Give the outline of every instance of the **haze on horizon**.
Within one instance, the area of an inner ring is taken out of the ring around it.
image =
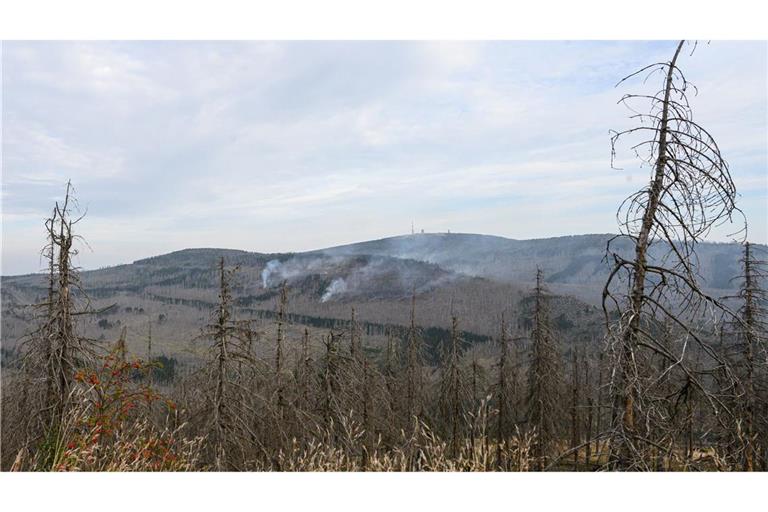
[[[610,168],[609,130],[629,127],[628,110],[616,104],[623,94],[643,90],[641,81],[614,88],[619,79],[647,64],[669,60],[675,44],[670,42],[576,42],[3,42],[2,51],[2,275],[38,272],[44,237],[43,221],[71,178],[85,218],[77,229],[93,250],[81,245],[77,263],[88,270],[191,247],[218,247],[263,252],[301,251],[409,233],[413,222],[417,230],[492,234],[519,239],[617,231],[615,212],[621,200],[645,184],[650,170],[639,167],[629,151],[618,154],[618,170]],[[695,120],[712,133],[730,167],[749,226],[750,241],[768,243],[768,52],[766,42],[714,42],[686,53],[679,64],[700,92],[692,101]],[[726,229],[711,236],[713,241],[728,241]]]

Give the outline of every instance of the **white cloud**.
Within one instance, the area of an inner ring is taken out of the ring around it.
[[[627,113],[615,101],[638,84],[613,88],[618,80],[641,65],[669,57],[673,43],[609,42],[294,42],[10,43],[4,45],[3,273],[34,270],[39,241],[28,233],[36,216],[45,213],[71,177],[90,216],[80,226],[95,252],[81,255],[84,266],[111,264],[190,246],[223,246],[264,251],[297,250],[404,232],[413,218],[426,228],[486,232],[519,238],[616,229],[613,212],[622,198],[644,184],[648,170],[638,168],[628,154],[619,154],[622,171],[611,170],[608,129],[628,126]],[[766,241],[766,46],[761,43],[715,43],[684,56],[681,64],[701,90],[693,105],[697,120],[710,129],[730,163],[757,241]]]

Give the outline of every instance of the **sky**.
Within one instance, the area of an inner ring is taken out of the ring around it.
[[[191,247],[218,247],[263,252],[300,251],[408,233],[413,223],[417,231],[485,233],[520,239],[617,231],[615,212],[622,200],[648,182],[649,174],[626,150],[617,155],[616,169],[611,167],[610,131],[632,127],[629,111],[617,103],[623,94],[657,88],[659,78],[616,85],[622,77],[645,65],[671,59],[675,42],[580,41],[565,42],[3,42],[2,52],[2,275],[39,271],[45,264],[38,255],[44,243],[44,219],[71,179],[84,217],[76,231],[86,240],[75,262],[89,270]],[[699,92],[691,99],[695,120],[713,135],[729,165],[749,227],[749,239],[761,243],[768,242],[768,78],[766,42],[712,42],[686,48],[678,63]],[[717,231],[711,239],[725,242],[727,231]]]

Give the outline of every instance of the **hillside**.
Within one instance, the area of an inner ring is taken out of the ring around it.
[[[516,320],[522,330],[526,327],[524,300],[530,289],[537,265],[544,270],[553,298],[553,320],[564,336],[586,340],[599,331],[602,318],[596,306],[608,269],[602,258],[609,235],[586,235],[534,240],[516,240],[493,236],[466,234],[422,234],[388,238],[294,254],[266,254],[224,249],[186,249],[109,268],[83,272],[81,281],[94,309],[111,308],[97,315],[84,317],[83,325],[88,336],[106,341],[115,339],[123,327],[128,328],[129,346],[140,351],[151,322],[160,347],[170,353],[196,356],[202,345],[193,341],[207,322],[217,300],[217,261],[223,256],[228,266],[239,267],[232,286],[239,316],[261,324],[263,336],[268,337],[274,327],[272,319],[278,287],[285,281],[289,290],[289,311],[296,336],[305,326],[320,334],[330,327],[345,328],[353,306],[373,345],[381,343],[387,327],[408,325],[411,293],[417,294],[417,321],[425,328],[438,329],[432,333],[438,338],[450,325],[451,307],[460,320],[467,337],[478,341],[496,335],[501,312]],[[33,325],[33,311],[25,305],[40,301],[45,295],[45,281],[42,275],[2,277],[2,342],[9,348]],[[737,274],[740,248],[734,244],[702,244],[700,248],[700,273],[710,288],[725,295],[731,285],[729,280]]]
[[[324,249],[318,252],[331,255],[345,255],[364,254],[406,258],[437,264],[446,269],[465,274],[505,282],[531,282],[538,265],[544,272],[548,283],[567,285],[583,285],[590,289],[603,286],[610,267],[603,261],[608,241],[615,235],[607,234],[595,234],[526,240],[517,240],[495,236],[471,234],[436,233],[394,237]],[[732,289],[731,279],[738,274],[738,262],[741,255],[741,248],[738,244],[716,243],[703,243],[697,248],[700,260],[699,271],[704,282],[710,289]],[[630,257],[631,245],[625,240],[618,240],[613,244],[619,253]],[[654,254],[658,255],[665,251],[660,244]]]

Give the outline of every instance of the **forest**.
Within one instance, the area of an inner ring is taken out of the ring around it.
[[[731,171],[713,136],[695,121],[689,98],[695,90],[677,62],[696,45],[680,41],[669,61],[650,64],[618,82],[622,88],[639,83],[657,84],[655,93],[627,93],[619,98],[635,126],[611,134],[612,158],[626,149],[649,170],[649,181],[617,207],[618,233],[606,243],[600,306],[568,316],[553,313],[563,299],[551,290],[544,270],[536,270],[531,288],[523,291],[515,316],[500,310],[469,312],[452,306],[437,310],[418,293],[422,282],[403,282],[395,292],[409,303],[406,323],[362,321],[353,299],[334,305],[349,312],[346,322],[330,321],[319,314],[293,311],[290,281],[279,274],[261,274],[270,293],[257,297],[239,293],[242,273],[230,254],[216,254],[215,297],[209,303],[192,282],[186,299],[162,299],[207,311],[192,342],[201,348],[200,357],[185,366],[158,349],[157,330],[166,318],[153,318],[144,336],[128,349],[125,329],[109,318],[111,305],[90,296],[74,262],[88,218],[79,211],[74,189],[69,183],[63,200],[56,203],[44,225],[43,253],[48,272],[35,276],[46,295],[36,303],[22,306],[28,323],[17,344],[2,350],[2,470],[12,471],[768,471],[768,339],[765,246],[749,242]],[[712,294],[700,272],[699,248],[713,231],[729,223],[741,250],[733,297]],[[85,335],[86,318],[120,334],[114,339]],[[449,279],[439,268],[413,264],[412,275]],[[250,305],[268,300],[274,307],[242,314]],[[321,299],[324,303],[343,283],[332,280]],[[426,316],[443,318],[443,327],[423,321]],[[186,284],[169,276],[166,285]],[[577,323],[591,321],[589,332]]]

